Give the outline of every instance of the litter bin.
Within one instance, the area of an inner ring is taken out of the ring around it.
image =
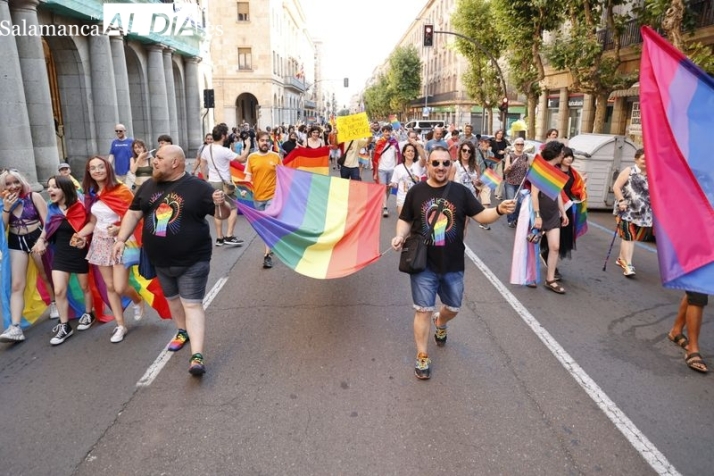
[[[634,164],[634,154],[639,147],[624,136],[605,134],[583,134],[572,137],[568,142],[568,147],[573,148],[575,160],[572,165],[582,174],[587,174],[588,209],[613,209],[614,202],[613,184],[620,172],[626,167]]]

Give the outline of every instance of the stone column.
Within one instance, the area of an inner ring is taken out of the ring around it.
[[[101,35],[89,37],[89,49],[92,93],[92,108],[95,121],[96,132],[95,137],[98,150],[95,152],[102,155],[108,154],[112,140],[115,138],[115,125],[119,122],[116,87],[110,42],[108,35]]]
[[[202,59],[199,57],[184,58],[185,81],[186,115],[186,120],[188,128],[188,136],[186,142],[188,146],[187,156],[191,157],[195,156],[202,143],[203,135],[201,120],[201,89],[198,68],[198,64]]]
[[[43,45],[40,37],[33,35],[17,35],[15,39],[20,62],[20,66],[25,93],[25,97],[34,154],[37,177],[42,180],[57,173],[57,166],[60,162],[57,145],[51,95]],[[12,20],[14,24],[26,24],[28,28],[38,25],[37,7],[40,0],[13,0],[11,7]]]
[[[538,109],[536,120],[536,140],[544,140],[548,125],[548,90],[546,89],[542,91],[542,92],[539,98]]]
[[[568,91],[567,87],[565,87],[560,89],[559,106],[559,119],[558,123],[559,137],[562,138],[569,138],[569,131],[568,126],[569,122]]]
[[[611,134],[625,135],[627,131],[627,105],[625,97],[616,97],[614,101],[613,113],[611,127]]]
[[[585,94],[583,100],[582,116],[581,131],[583,133],[591,133],[593,130],[595,114],[595,97],[591,94]]]
[[[159,44],[148,46],[148,57],[149,96],[151,109],[151,118],[152,130],[154,137],[148,138],[149,143],[154,143],[159,135],[164,134],[170,134],[169,113],[163,56],[163,46]]]
[[[181,138],[179,132],[177,103],[173,69],[172,56],[173,49],[165,48],[163,51],[163,62],[167,96],[167,100],[169,115],[169,120],[170,134],[173,140],[173,143],[177,145],[180,144]]]
[[[23,84],[23,76],[15,37],[11,35],[0,35],[0,103],[5,111],[0,116],[0,162],[5,167],[18,169],[33,184],[33,188],[41,188],[37,180],[37,176],[30,123]],[[0,0],[0,22],[11,25],[12,21],[7,0]],[[56,135],[52,130],[51,139]]]
[[[132,114],[131,107],[127,65],[124,47],[124,36],[110,36],[110,42],[116,87],[118,118],[118,122],[124,124],[126,128],[128,137],[134,137]]]

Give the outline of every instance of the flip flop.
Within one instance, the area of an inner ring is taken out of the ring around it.
[[[546,282],[544,285],[546,288],[558,294],[565,294],[565,290],[557,281],[557,280],[550,281],[546,280]]]
[[[671,334],[667,334],[668,339],[675,344],[683,348],[687,348],[686,347],[689,343],[687,336],[681,333],[673,337]]]
[[[701,373],[708,373],[708,368],[702,358],[701,353],[696,352],[689,354],[685,354],[685,361],[689,368]]]

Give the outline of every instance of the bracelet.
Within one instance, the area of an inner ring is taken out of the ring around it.
[[[115,241],[116,243],[120,243],[125,244],[126,240],[121,239],[117,237],[116,236]]]
[[[500,211],[500,202],[495,208],[497,213],[499,216],[503,216],[505,214]]]
[[[8,214],[12,212],[9,210],[7,210],[3,209],[4,214],[5,213],[9,213]]]

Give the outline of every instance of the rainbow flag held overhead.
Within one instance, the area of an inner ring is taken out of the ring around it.
[[[395,131],[400,129],[401,125],[395,114],[391,114],[393,115],[389,115],[389,121]]]
[[[486,169],[480,178],[480,181],[494,190],[502,183],[503,179],[493,170],[487,167]]]
[[[291,168],[324,175],[329,175],[329,155],[330,149],[327,145],[316,149],[312,149],[304,147],[297,147],[290,152],[283,160],[283,165]]]
[[[272,204],[263,212],[255,210],[238,203],[238,207],[267,245],[283,263],[300,274],[318,279],[329,279],[347,276],[374,262],[380,257],[379,240],[382,201],[384,196],[384,187],[380,185],[310,173],[285,167],[277,167],[277,188]]]
[[[526,179],[533,185],[553,200],[557,200],[558,196],[568,180],[568,175],[564,173],[548,163],[540,154],[537,154],[533,162],[526,175]]]
[[[654,224],[661,278],[664,287],[714,294],[714,163],[711,158],[711,134],[714,129],[714,116],[711,111],[714,104],[714,79],[702,70],[649,27],[642,27],[643,46],[640,67],[640,102],[650,198],[655,218]]]

